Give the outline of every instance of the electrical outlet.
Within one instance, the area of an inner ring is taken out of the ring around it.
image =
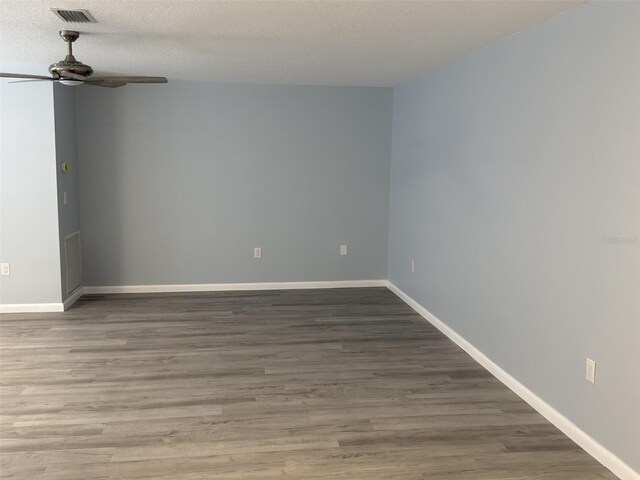
[[[261,247],[255,247],[254,250],[254,258],[259,259],[262,257],[262,251]]]
[[[593,384],[595,384],[596,365],[595,361],[587,357],[586,362],[586,380]]]
[[[348,253],[348,249],[347,245],[340,245],[340,255],[342,256],[346,256]]]
[[[415,273],[415,261],[413,260],[411,260],[411,272],[414,273]]]
[[[10,274],[10,264],[8,263],[1,263],[0,266],[0,275],[3,276],[9,276]]]

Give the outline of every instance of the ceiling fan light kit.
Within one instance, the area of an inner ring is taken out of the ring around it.
[[[79,80],[61,79],[60,78],[59,83],[60,83],[67,86],[78,86],[84,84],[84,82]]]
[[[87,85],[114,88],[123,86],[129,83],[143,83],[147,84],[162,83],[167,83],[167,79],[163,77],[131,76],[105,76],[93,77],[93,68],[76,60],[73,54],[72,44],[79,38],[80,32],[69,30],[61,30],[59,33],[68,46],[68,53],[64,60],[51,64],[48,69],[52,77],[36,75],[9,73],[0,73],[0,77],[19,79],[18,81],[51,81],[60,83],[69,86]]]

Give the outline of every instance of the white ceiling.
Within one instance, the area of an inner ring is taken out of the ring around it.
[[[83,34],[73,47],[77,59],[92,66],[98,73],[164,75],[171,79],[240,83],[390,86],[405,82],[482,47],[578,5],[582,1],[498,0],[467,1],[343,0],[234,1],[152,0],[0,0],[0,56],[2,65],[42,65],[41,73],[45,73],[48,65],[65,57],[65,47],[57,32],[63,28],[80,30]],[[97,24],[65,24],[49,11],[50,7],[86,9],[97,19]]]

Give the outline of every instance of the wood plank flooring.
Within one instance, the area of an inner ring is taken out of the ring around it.
[[[53,480],[330,479],[424,479],[599,480],[616,478],[385,288],[96,296],[85,296],[69,312],[52,314],[4,314],[1,321],[0,478],[5,479]]]

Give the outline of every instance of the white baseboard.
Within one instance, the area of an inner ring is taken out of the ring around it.
[[[37,303],[35,304],[4,304],[0,305],[0,313],[36,313],[59,312],[64,312],[64,307],[63,303]]]
[[[83,287],[80,287],[62,303],[48,303],[26,304],[0,304],[0,313],[42,313],[63,312],[69,308],[84,294]]]
[[[84,287],[80,286],[63,302],[63,306],[65,311],[71,307],[85,292],[84,291]]]
[[[599,443],[567,418],[501,368],[464,338],[432,314],[425,308],[389,281],[388,288],[429,322],[460,347],[506,386],[531,406],[582,448],[621,479],[626,480],[640,480],[640,474],[634,470],[618,457]]]
[[[388,286],[388,280],[350,280],[346,281],[319,281],[295,282],[238,283],[200,284],[154,285],[97,286],[84,286],[84,294],[142,293],[162,293],[195,292],[237,291],[260,290],[306,289],[343,288],[370,287],[379,287]]]

